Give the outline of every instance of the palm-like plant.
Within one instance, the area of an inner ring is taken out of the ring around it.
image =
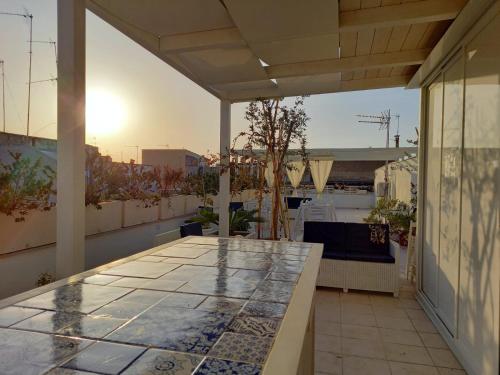
[[[248,211],[241,209],[234,211],[230,212],[230,234],[232,235],[237,232],[248,232],[251,223],[261,223],[265,221],[262,217],[256,216],[258,210],[252,210]],[[195,222],[199,222],[203,225],[207,225],[211,223],[219,226],[219,214],[213,212],[209,210],[202,209],[197,216],[189,220]]]

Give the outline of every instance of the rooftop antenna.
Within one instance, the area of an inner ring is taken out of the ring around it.
[[[400,115],[399,114],[395,114],[397,115],[393,115],[397,118],[397,130],[395,136],[394,134],[395,147],[398,148],[400,147],[400,140],[399,129],[399,125]]]
[[[29,137],[30,123],[30,114],[31,92],[31,86],[32,64],[32,46],[33,42],[32,38],[33,22],[33,15],[26,10],[25,9],[25,13],[5,12],[0,12],[0,15],[22,17],[29,21],[29,64],[28,83],[28,87],[27,110],[27,124],[26,133]]]
[[[51,39],[47,40],[32,40],[31,43],[43,44],[47,44],[52,45],[54,51],[55,59],[55,63],[57,68],[58,61],[57,48],[57,43]],[[28,42],[29,44],[29,41]]]
[[[391,114],[390,109],[380,113],[382,114],[377,116],[375,115],[357,115],[357,117],[364,118],[368,120],[358,120],[359,123],[365,123],[374,124],[379,126],[379,130],[386,130],[386,147],[388,150],[389,146],[390,132]],[[384,178],[385,182],[384,193],[384,197],[388,198],[388,159],[386,159],[385,164],[385,174]]]
[[[131,147],[136,148],[136,158],[135,162],[138,163],[139,163],[139,145],[127,145],[124,147]]]
[[[0,63],[2,71],[2,102],[3,126],[3,131],[5,134],[6,130],[6,122],[5,103],[5,80],[4,65],[4,61],[0,59]]]

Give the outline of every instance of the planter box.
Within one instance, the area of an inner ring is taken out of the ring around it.
[[[160,219],[163,220],[169,219],[174,217],[183,216],[185,213],[186,199],[186,195],[175,195],[169,198],[162,198],[159,205],[160,209]]]
[[[19,222],[15,222],[14,217],[0,214],[0,254],[4,254],[33,247],[40,246],[56,242],[56,209],[54,207],[49,211],[31,211],[24,217],[24,221]]]
[[[185,214],[196,214],[200,205],[202,205],[202,200],[198,197],[194,195],[188,195],[190,196],[186,196],[185,210]]]
[[[122,226],[125,227],[156,221],[159,219],[159,206],[144,207],[144,203],[139,200],[128,200],[123,202],[123,219]]]
[[[89,235],[120,229],[122,224],[122,219],[123,201],[111,201],[109,202],[104,202],[100,204],[102,208],[98,209],[93,206],[86,206],[85,227],[85,231],[86,235]]]

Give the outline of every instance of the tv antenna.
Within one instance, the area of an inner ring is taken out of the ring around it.
[[[11,16],[22,17],[29,22],[29,62],[28,83],[28,87],[27,110],[27,122],[26,133],[29,137],[30,123],[30,114],[31,92],[31,87],[32,65],[32,49],[33,41],[32,37],[33,25],[33,15],[26,10],[25,13],[5,12],[0,12],[0,15]]]
[[[363,118],[367,120],[358,120],[359,123],[363,123],[374,124],[379,126],[379,130],[386,130],[386,148],[389,149],[390,145],[389,146],[390,133],[391,113],[390,109],[385,111],[384,111],[379,115],[362,115],[358,114],[357,117]],[[384,197],[388,198],[388,160],[386,157],[385,166],[385,171],[384,178],[385,182],[384,191]]]
[[[139,161],[139,147],[141,146],[137,145],[127,145],[124,147],[129,147],[136,148],[136,159],[135,161],[138,165]]]
[[[400,147],[400,140],[399,129],[399,125],[400,115],[399,114],[395,114],[397,115],[393,115],[397,118],[397,130],[395,136],[394,134],[395,147],[398,148]]]

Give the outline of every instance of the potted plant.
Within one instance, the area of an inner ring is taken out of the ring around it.
[[[264,219],[256,215],[258,210],[252,210],[248,211],[241,209],[234,211],[230,212],[230,218],[229,222],[230,226],[230,236],[241,235],[246,236],[250,234],[251,223],[256,223],[263,222]],[[219,225],[219,214],[212,211],[206,210],[201,210],[197,216],[189,220],[192,222],[199,222],[206,227],[209,224]]]
[[[86,235],[91,235],[97,233],[120,229],[122,222],[121,218],[122,208],[122,202],[110,199],[109,188],[110,182],[116,168],[111,161],[109,157],[103,157],[96,149],[90,148],[86,148],[86,187],[85,192],[86,218]]]
[[[181,216],[185,214],[185,196],[177,194],[184,180],[182,169],[175,169],[166,165],[161,168],[157,166],[153,171],[158,187],[159,185],[160,200],[159,204],[160,210],[160,219],[163,220],[178,216]]]
[[[43,164],[41,158],[34,161],[20,153],[8,152],[11,159],[10,163],[0,162],[0,254],[54,242],[56,234],[55,223],[56,218],[55,208],[55,192],[54,185],[56,173],[52,168]]]
[[[155,221],[159,219],[159,209],[158,205],[160,200],[160,196],[154,174],[152,170],[143,165],[136,165],[132,159],[129,164],[122,164],[121,169],[124,179],[123,184],[118,190],[118,199],[123,200],[123,226],[125,227]]]

